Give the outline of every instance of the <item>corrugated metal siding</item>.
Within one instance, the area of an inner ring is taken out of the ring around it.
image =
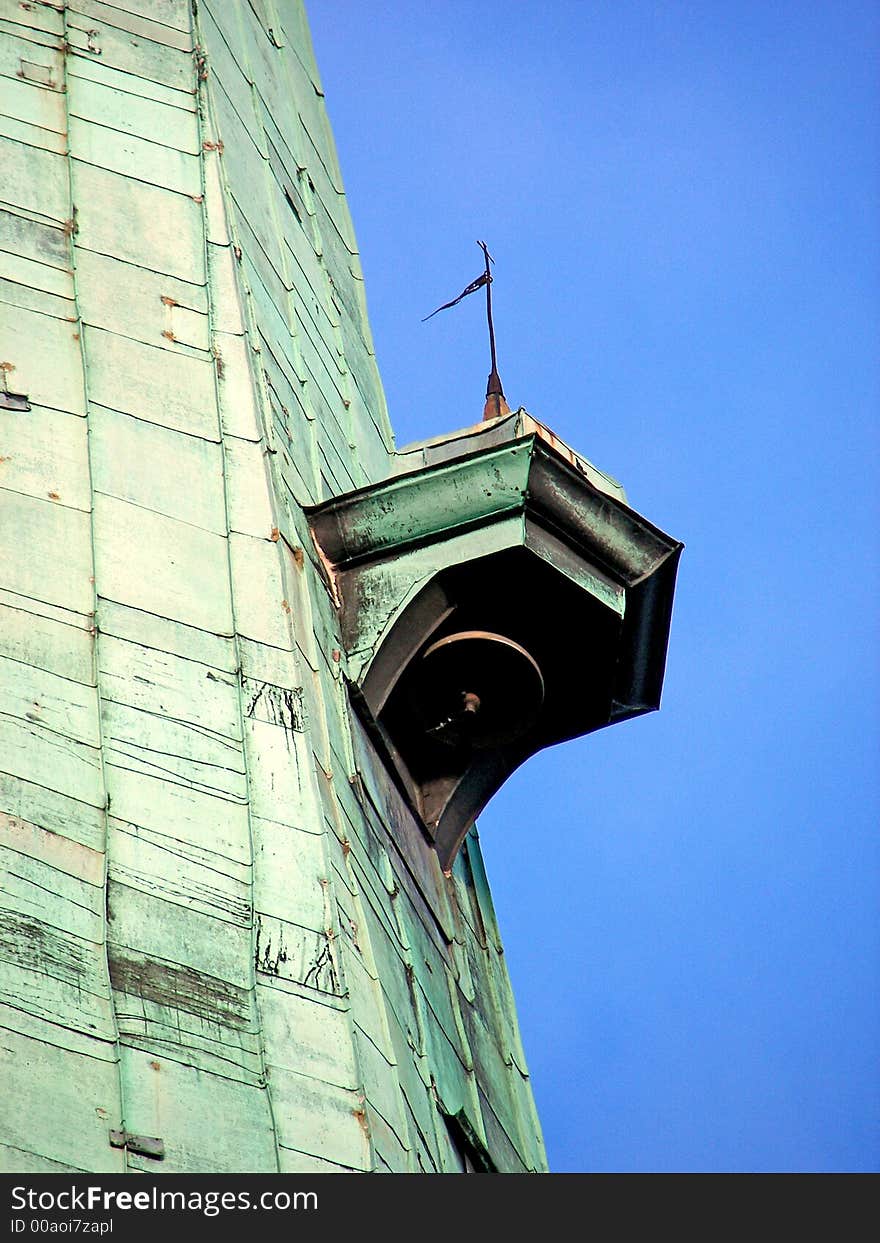
[[[542,1168],[544,1159],[498,936],[474,836],[446,879],[349,714],[334,609],[316,567],[301,506],[387,475],[392,443],[366,319],[357,253],[301,5],[201,0],[195,20],[187,0],[75,0],[66,7],[0,0],[0,361],[5,390],[26,395],[31,409],[0,408],[0,852],[3,862],[0,988],[5,1109],[0,1124],[2,1167],[13,1170],[435,1170],[460,1168],[442,1115],[462,1112],[501,1169]],[[164,1139],[164,1162],[109,1146],[110,1128]]]

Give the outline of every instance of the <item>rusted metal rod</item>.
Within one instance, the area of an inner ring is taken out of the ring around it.
[[[487,308],[487,317],[489,334],[491,361],[491,372],[497,375],[497,360],[492,308],[491,286],[493,278],[490,269],[490,264],[494,262],[484,241],[477,241],[484,254],[485,264],[485,281]]]

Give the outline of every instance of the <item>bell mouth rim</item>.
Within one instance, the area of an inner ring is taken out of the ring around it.
[[[541,699],[545,698],[546,690],[543,674],[537,662],[528,650],[514,640],[498,633],[484,630],[466,630],[454,632],[439,639],[429,645],[421,655],[420,660],[424,661],[437,651],[457,642],[468,639],[490,640],[504,645],[526,659],[539,679]]]

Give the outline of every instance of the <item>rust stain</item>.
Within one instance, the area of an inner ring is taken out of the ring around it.
[[[292,550],[293,558],[298,569],[302,570],[304,565],[304,551],[302,547],[297,547]]]
[[[173,342],[177,340],[173,332],[168,330],[164,330],[161,334],[163,338]]]
[[[160,300],[165,306],[172,307],[178,306],[181,304],[175,299],[167,295],[162,295]]]
[[[269,537],[272,542],[277,542],[280,537],[280,532],[278,527],[273,527],[270,533],[270,537]]]
[[[149,1063],[149,1066],[155,1071],[159,1071],[161,1068],[161,1064],[157,1061],[154,1060]]]
[[[5,362],[0,362],[0,370],[7,373],[11,372],[15,370],[15,365],[7,361],[3,361]]]
[[[281,606],[286,613],[290,614],[291,610],[289,603],[286,599],[282,599]]]
[[[359,1104],[358,1108],[353,1110],[353,1114],[364,1134],[365,1138],[369,1141],[370,1137],[370,1130],[365,1107],[365,1097],[358,1097]]]
[[[53,500],[53,501],[57,501],[61,499],[59,494],[54,491],[49,491],[47,494],[49,498]]]
[[[222,154],[224,150],[224,145],[222,140],[214,141],[207,140],[202,143],[203,150],[210,151],[216,151],[220,154]]]

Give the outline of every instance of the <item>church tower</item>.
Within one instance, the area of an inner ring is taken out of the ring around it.
[[[14,1172],[542,1171],[547,1165],[473,819],[510,772],[537,749],[658,707],[679,545],[629,508],[623,490],[522,410],[396,452],[372,348],[358,256],[304,14],[299,0],[0,0],[0,866],[1,1169]],[[576,674],[562,664],[546,619],[562,609],[590,658]]]

